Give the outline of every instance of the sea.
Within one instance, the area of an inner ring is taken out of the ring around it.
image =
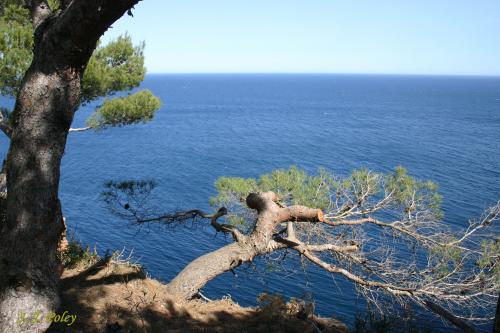
[[[477,217],[490,205],[500,199],[500,77],[300,74],[148,74],[140,88],[148,88],[162,100],[162,107],[151,122],[106,130],[70,133],[61,169],[60,197],[70,236],[97,249],[101,254],[108,250],[122,250],[144,266],[152,277],[168,282],[193,259],[230,242],[229,238],[217,234],[202,221],[173,229],[154,224],[139,228],[111,214],[100,196],[107,180],[156,180],[157,187],[152,194],[164,212],[194,208],[214,211],[207,201],[216,194],[214,183],[220,176],[255,177],[278,168],[287,168],[294,165],[314,174],[321,166],[339,175],[347,175],[353,169],[366,168],[379,172],[388,172],[401,164],[412,176],[437,182],[443,198],[444,222],[456,228],[466,228],[469,219]],[[283,268],[271,267],[261,259],[218,277],[203,289],[204,296],[215,299],[227,297],[244,306],[256,306],[258,295],[264,292],[298,298],[314,299],[316,311],[323,316],[334,316],[353,326],[355,317],[366,310],[366,304],[349,282],[292,258]],[[80,108],[75,117],[73,127],[81,127],[102,100]],[[433,332],[448,332],[454,330],[429,314],[426,324],[431,326]],[[0,159],[6,158],[8,139],[0,135]],[[2,98],[1,103],[11,108],[14,101]],[[491,330],[487,325],[480,328],[486,332]]]

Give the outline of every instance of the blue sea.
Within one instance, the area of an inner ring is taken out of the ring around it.
[[[159,185],[154,195],[165,211],[196,208],[211,210],[207,200],[215,193],[213,183],[221,176],[256,177],[271,170],[295,165],[314,173],[320,166],[344,175],[361,166],[384,173],[401,164],[414,176],[435,181],[440,185],[446,223],[465,227],[469,218],[478,216],[489,205],[500,199],[500,77],[480,77],[341,75],[158,75],[147,75],[142,87],[151,90],[162,99],[163,106],[151,123],[95,132],[70,133],[62,167],[60,196],[71,235],[87,244],[96,245],[101,254],[107,249],[133,249],[135,258],[144,265],[153,277],[167,282],[194,258],[230,242],[209,228],[181,227],[171,230],[155,225],[140,230],[111,215],[99,197],[107,180],[154,179]],[[254,305],[260,292],[280,293],[288,297],[314,296],[317,310],[322,315],[335,315],[351,325],[356,311],[364,311],[364,302],[356,296],[352,284],[310,266],[303,270],[298,264],[295,272],[267,271],[262,262],[257,261],[255,266],[246,266],[217,278],[205,288],[204,294],[212,299],[228,295],[241,305]],[[82,126],[96,105],[89,105],[77,111],[74,127]],[[0,140],[0,158],[5,158],[9,142],[2,136]],[[438,331],[449,331],[436,319],[433,324]],[[11,105],[12,101],[1,101]]]

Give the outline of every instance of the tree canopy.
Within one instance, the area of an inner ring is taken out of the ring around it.
[[[87,122],[87,129],[102,129],[107,127],[128,125],[151,120],[156,112],[161,106],[160,100],[150,92],[146,90],[113,99],[114,94],[122,92],[129,92],[133,89],[138,87],[144,79],[146,71],[144,64],[144,43],[134,45],[129,34],[117,38],[106,45],[99,45],[88,62],[82,81],[81,104],[87,104],[96,101],[101,102]],[[19,91],[23,77],[32,61],[34,42],[33,28],[28,9],[22,6],[22,1],[8,1],[3,4],[0,20],[0,94],[11,97],[15,97]],[[4,107],[0,122],[7,124],[12,112]],[[51,8],[57,10],[60,2],[51,1]]]
[[[15,97],[21,85],[21,81],[31,62],[33,49],[33,31],[29,16],[28,10],[18,5],[7,5],[4,10],[3,14],[0,18],[0,93],[7,96],[11,96]]]

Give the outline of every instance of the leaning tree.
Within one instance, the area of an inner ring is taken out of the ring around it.
[[[466,331],[473,331],[468,321],[492,321],[500,284],[500,239],[488,232],[489,226],[500,217],[500,201],[487,210],[481,218],[472,220],[466,230],[444,224],[440,206],[441,198],[434,183],[415,179],[400,167],[385,175],[365,170],[357,170],[347,177],[336,177],[322,169],[317,176],[311,176],[294,167],[288,170],[278,170],[257,179],[221,178],[216,182],[217,195],[210,200],[211,206],[220,207],[214,214],[193,210],[156,216],[158,209],[147,203],[156,184],[151,181],[108,182],[102,196],[113,213],[138,225],[155,222],[164,225],[176,225],[181,222],[207,219],[216,231],[232,236],[233,242],[221,248],[197,258],[186,266],[167,286],[172,294],[185,299],[193,297],[212,279],[258,257],[279,251],[296,253],[301,259],[348,280],[373,304],[378,305],[380,293],[391,296],[402,304],[416,303],[443,317]]]
[[[112,99],[100,99],[121,91],[128,91],[138,86],[145,76],[143,45],[134,46],[128,36],[120,37],[106,46],[99,46],[99,39],[113,22],[132,9],[140,0],[7,0],[0,3],[0,94],[17,98],[13,111],[2,108],[0,114],[0,130],[10,138],[9,152],[0,174],[0,213],[0,322],[0,332],[44,332],[49,323],[17,325],[16,321],[20,313],[47,313],[56,310],[59,303],[57,290],[59,265],[57,257],[57,248],[65,229],[58,193],[61,160],[75,111],[83,104],[98,100],[100,105],[89,119],[85,128],[73,129],[78,131],[130,124],[149,120],[160,106],[159,100],[146,90],[124,97]]]

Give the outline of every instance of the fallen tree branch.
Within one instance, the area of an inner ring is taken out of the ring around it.
[[[366,280],[348,271],[347,270],[325,262],[310,252],[305,245],[301,243],[297,246],[291,248],[297,251],[313,263],[326,270],[332,273],[340,274],[352,281],[362,286],[379,288],[383,289],[396,296],[406,296],[412,298],[417,290],[410,288],[402,287],[390,284],[383,283],[375,281]]]
[[[353,220],[343,220],[333,221],[326,219],[322,222],[330,226],[352,226],[364,224],[368,223],[382,227],[386,228],[390,228],[403,234],[410,236],[415,239],[421,242],[428,242],[438,246],[445,247],[449,246],[457,248],[463,250],[472,251],[480,254],[481,252],[464,247],[459,245],[462,241],[472,234],[475,230],[466,235],[461,239],[457,241],[450,242],[444,243],[422,234],[400,226],[398,225],[399,221],[396,221],[388,223],[380,221],[371,217],[364,218]],[[490,221],[498,220],[498,212],[492,217],[491,217]],[[499,205],[497,202],[496,209],[498,210]]]

